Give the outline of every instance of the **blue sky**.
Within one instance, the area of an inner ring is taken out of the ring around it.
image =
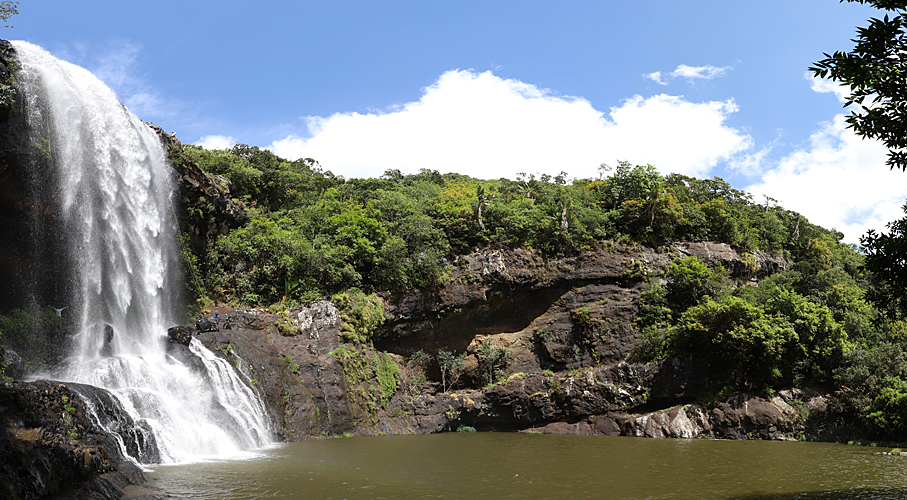
[[[556,2],[510,1],[411,2],[312,2],[281,0],[266,2],[81,2],[25,1],[1,37],[38,44],[57,56],[91,70],[109,85],[135,114],[175,132],[181,140],[218,148],[237,142],[271,148],[283,157],[314,157],[325,169],[347,176],[379,176],[385,169],[454,171],[484,178],[565,171],[576,177],[597,176],[598,164],[626,160],[688,175],[722,177],[737,188],[772,197],[816,223],[841,230],[852,243],[864,232],[899,217],[907,192],[907,173],[888,171],[882,146],[852,136],[841,123],[842,107],[836,87],[807,77],[807,68],[825,52],[849,49],[857,27],[879,12],[865,6],[828,0]]]

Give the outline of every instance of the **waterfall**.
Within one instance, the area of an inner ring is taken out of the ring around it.
[[[176,220],[172,209],[175,182],[159,137],[120,103],[113,92],[87,70],[57,59],[36,45],[19,41],[12,43],[19,57],[18,88],[26,103],[31,140],[45,161],[51,162],[54,178],[34,179],[54,191],[63,226],[49,231],[70,250],[58,258],[68,260],[71,271],[57,277],[72,292],[66,312],[76,326],[69,357],[45,377],[105,388],[143,429],[151,429],[161,462],[170,463],[233,455],[269,442],[269,426],[262,403],[231,367],[193,339],[188,348],[167,342],[166,328],[180,321],[182,284]]]

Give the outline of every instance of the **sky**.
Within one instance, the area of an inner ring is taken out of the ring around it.
[[[19,10],[0,37],[35,43],[60,58],[84,67],[100,77],[137,116],[174,132],[182,141],[219,149],[241,143],[267,148],[286,159],[315,158],[325,170],[347,177],[376,177],[393,168],[412,174],[423,168],[489,178],[564,172],[575,178],[598,177],[601,163],[613,167],[620,161],[654,165],[662,174],[677,173],[703,178],[720,177],[762,202],[768,197],[824,227],[842,231],[846,243],[857,243],[867,229],[883,230],[886,223],[902,216],[907,193],[907,173],[888,170],[884,146],[854,135],[844,123],[843,89],[832,82],[813,79],[807,69],[826,52],[851,49],[856,28],[881,12],[864,5],[827,0],[559,1],[322,1],[276,0],[254,4],[230,0],[170,2],[20,0]]]

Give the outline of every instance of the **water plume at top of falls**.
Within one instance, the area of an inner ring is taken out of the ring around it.
[[[187,350],[166,342],[166,328],[179,320],[182,285],[176,219],[173,211],[174,179],[158,136],[119,102],[113,92],[87,70],[57,59],[39,47],[26,42],[12,42],[21,63],[17,73],[18,87],[26,102],[30,138],[52,166],[53,178],[36,178],[33,182],[53,191],[62,227],[34,229],[38,232],[64,241],[71,271],[58,278],[69,292],[68,314],[76,326],[68,359],[47,376],[110,390],[130,415],[153,433],[163,462],[184,462],[210,456],[225,456],[269,442],[269,426],[261,403],[225,361],[212,355],[194,338]]]

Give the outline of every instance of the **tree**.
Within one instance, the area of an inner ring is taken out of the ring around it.
[[[702,304],[690,308],[681,317],[677,327],[670,332],[668,340],[668,354],[679,357],[694,356],[708,365],[712,378],[733,388],[758,389],[780,374],[786,345],[797,337],[794,328],[783,316],[767,314],[761,307],[749,303],[738,297],[730,296],[719,301],[709,300]]]
[[[11,17],[18,14],[17,4],[20,2],[12,0],[4,0],[0,2],[0,20],[7,21]],[[7,25],[1,27],[12,27],[14,26]]]
[[[849,52],[838,51],[815,63],[810,69],[816,77],[827,78],[850,86],[850,93],[845,102],[845,107],[856,105],[847,118],[848,126],[861,136],[881,140],[889,150],[888,164],[891,169],[898,168],[907,171],[907,76],[907,36],[904,29],[907,23],[907,0],[845,0],[870,5],[889,12],[881,19],[875,18],[869,20],[869,26],[857,28],[856,46]]]
[[[883,312],[894,320],[907,312],[907,301],[905,301],[905,290],[907,290],[907,217],[888,223],[888,233],[879,233],[870,229],[861,239],[861,245],[865,252],[864,267],[871,272],[875,282],[873,287],[867,293],[868,298]],[[907,203],[903,208],[907,214]]]
[[[442,392],[446,392],[456,384],[465,367],[465,352],[458,355],[451,351],[444,349],[440,349],[437,354],[437,358],[442,376]]]
[[[486,384],[495,383],[504,373],[509,353],[507,349],[503,347],[499,347],[491,340],[482,341],[476,354],[476,376]]]

